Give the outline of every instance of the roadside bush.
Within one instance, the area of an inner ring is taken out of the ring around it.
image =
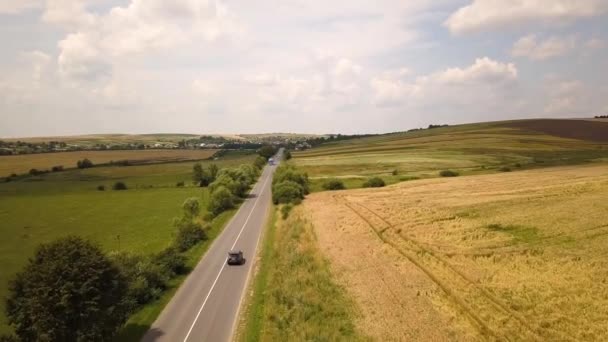
[[[177,234],[175,238],[174,244],[178,251],[183,252],[188,250],[195,245],[200,241],[206,239],[206,235],[201,225],[195,222],[188,222],[184,220],[179,220],[175,225],[177,229]]]
[[[272,195],[274,204],[287,204],[291,203],[295,204],[299,204],[304,197],[304,192],[302,188],[298,183],[291,181],[287,180],[279,183],[273,186],[273,193]]]
[[[384,180],[378,177],[371,177],[373,178],[369,178],[366,182],[363,183],[363,187],[365,188],[374,187],[384,187],[385,185],[385,184]]]
[[[185,185],[183,181],[180,181],[176,183],[176,187],[184,187],[184,185]]]
[[[500,168],[499,171],[504,172],[509,172],[513,171],[508,167],[504,166]]]
[[[285,160],[289,160],[292,159],[292,156],[290,151],[286,150],[285,150],[284,154],[284,158]]]
[[[281,209],[282,217],[284,220],[287,219],[290,213],[293,208],[293,204],[289,203],[282,206]]]
[[[113,262],[118,268],[121,274],[126,277],[128,284],[128,301],[132,309],[139,305],[145,304],[151,301],[159,298],[162,291],[166,288],[172,274],[160,264],[153,263],[149,257],[123,252],[118,252],[110,255]]]
[[[455,171],[449,170],[444,170],[439,173],[439,175],[442,177],[455,177],[459,176],[459,173]]]
[[[77,161],[77,167],[80,169],[90,168],[94,166],[94,164],[89,159],[85,158],[85,159]]]
[[[212,192],[208,206],[208,211],[214,216],[216,216],[227,210],[234,208],[234,196],[231,191],[227,188],[223,186],[219,186]]]
[[[97,190],[100,191],[105,191],[105,186],[103,185],[99,185],[98,187],[97,185]]]
[[[186,274],[188,272],[188,268],[186,264],[187,260],[185,256],[179,252],[176,248],[169,247],[157,254],[152,257],[152,262],[159,265],[173,276]]]
[[[120,181],[118,182],[116,182],[113,186],[113,190],[127,190],[127,187],[125,183]]]
[[[309,192],[309,182],[308,175],[298,170],[294,166],[287,164],[283,164],[279,166],[275,172],[273,179],[273,185],[287,181],[291,181],[299,184],[301,188],[304,195],[307,195]]]
[[[256,158],[254,162],[254,166],[258,169],[262,169],[266,165],[267,161],[264,157],[260,156]]]
[[[331,179],[324,182],[322,187],[326,190],[341,190],[345,189],[345,185],[344,185],[343,181],[336,179]]]

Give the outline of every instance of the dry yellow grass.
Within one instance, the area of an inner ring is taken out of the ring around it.
[[[321,249],[332,262],[332,270],[340,283],[346,287],[363,312],[357,328],[378,340],[428,340],[599,341],[608,339],[608,265],[605,261],[608,253],[608,166],[602,165],[565,167],[514,173],[415,181],[380,189],[312,194],[304,203],[307,214],[314,223]]]
[[[77,161],[86,158],[90,159],[95,164],[99,164],[108,163],[114,161],[128,160],[140,163],[147,162],[163,162],[189,160],[199,160],[211,157],[217,150],[129,150],[127,151],[83,151],[51,153],[8,156],[0,156],[0,177],[9,175],[12,173],[21,174],[29,172],[29,169],[48,170],[55,166],[61,165],[65,168],[75,168]]]

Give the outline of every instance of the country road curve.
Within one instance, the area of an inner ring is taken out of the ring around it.
[[[181,342],[208,341],[219,342],[231,340],[237,320],[240,307],[252,269],[260,236],[266,223],[271,203],[271,190],[272,176],[277,166],[267,165],[248,197],[231,220],[184,282],[141,340],[145,342],[160,341]],[[228,250],[243,250],[246,261],[243,266],[228,266],[226,262]],[[281,149],[278,155],[282,155]]]

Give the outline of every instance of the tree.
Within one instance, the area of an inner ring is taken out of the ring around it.
[[[277,150],[276,147],[269,145],[265,145],[258,150],[258,154],[263,157],[267,160],[276,154]]]
[[[267,161],[267,159],[261,156],[258,156],[254,162],[254,165],[257,169],[261,169],[266,165]]]
[[[291,152],[287,150],[285,150],[284,155],[284,159],[286,160],[290,160],[292,157]]]
[[[194,182],[198,184],[202,187],[206,187],[215,181],[219,172],[219,167],[214,164],[210,164],[207,169],[203,169],[202,165],[200,163],[196,163],[193,167],[193,178]]]
[[[10,283],[6,311],[9,322],[14,328],[15,332],[22,341],[110,341],[126,320],[129,307],[126,297],[128,289],[127,280],[120,271],[97,246],[81,238],[72,236],[39,246],[34,256],[25,267]]]
[[[124,182],[118,181],[120,182],[116,182],[113,186],[113,190],[127,190],[127,186]]]
[[[192,220],[197,217],[200,213],[200,204],[197,198],[193,197],[185,200],[182,206],[183,212],[184,210],[184,217],[190,220]]]
[[[296,204],[300,203],[303,198],[304,200],[304,192],[300,184],[299,184],[290,180],[275,184],[273,187],[273,191],[272,195],[274,204],[285,204],[292,203]]]
[[[199,163],[195,163],[193,167],[193,180],[195,183],[200,185],[201,182],[203,177],[203,169],[201,164]]]
[[[80,169],[90,168],[94,166],[94,164],[89,159],[85,158],[85,159],[77,161],[77,167]]]
[[[384,187],[385,185],[385,183],[383,179],[378,177],[371,177],[373,178],[369,178],[366,182],[363,183],[363,187],[365,188],[372,187]]]
[[[341,190],[345,189],[345,185],[344,185],[343,181],[342,181],[338,179],[329,179],[331,180],[327,180],[323,185],[323,188],[326,190]]]
[[[212,215],[216,216],[227,210],[234,208],[234,197],[231,191],[227,188],[223,186],[218,186],[213,192],[210,199],[208,206],[208,210]]]

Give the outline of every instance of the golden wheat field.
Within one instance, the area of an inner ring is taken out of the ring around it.
[[[331,269],[340,285],[344,286],[360,308],[361,314],[357,321],[357,328],[376,340],[473,341],[608,341],[608,164],[596,164],[457,178],[412,181],[379,189],[326,192],[310,195],[304,203],[306,215],[313,222],[321,250],[331,261]]]

